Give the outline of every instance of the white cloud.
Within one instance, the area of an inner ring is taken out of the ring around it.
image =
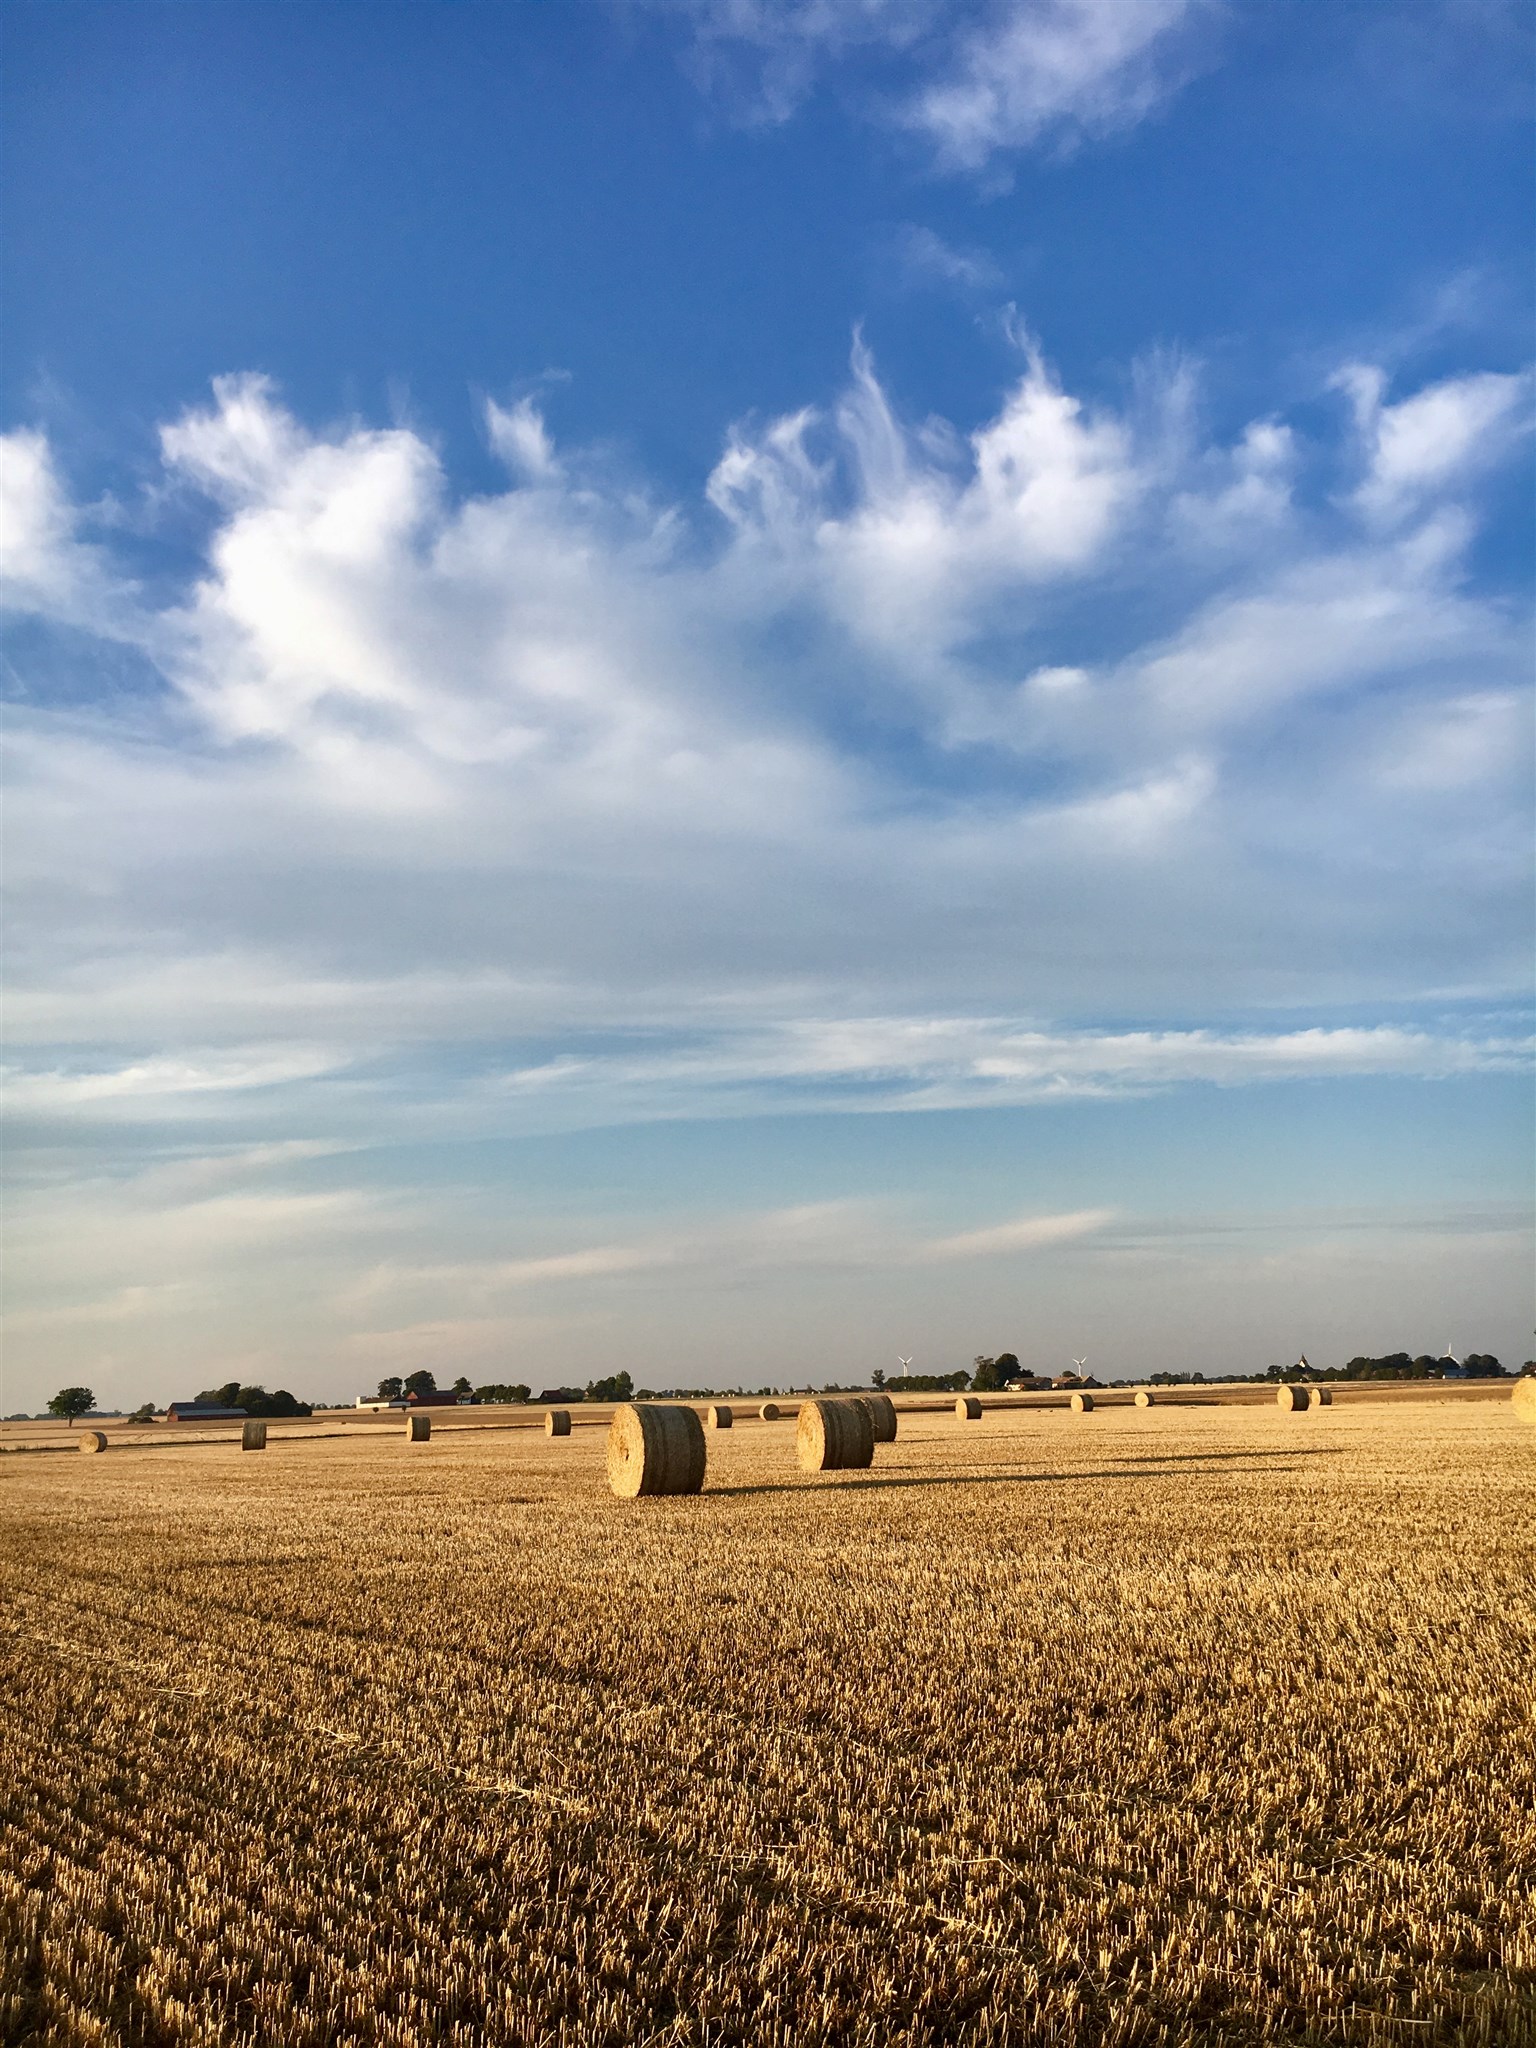
[[[862,60],[864,85],[877,81],[884,95],[874,103],[890,119],[922,136],[945,168],[975,171],[1007,151],[1101,135],[1135,125],[1176,92],[1204,53],[1202,30],[1223,11],[1221,0],[957,0],[679,0],[695,28],[705,82],[753,119],[786,120],[818,83],[853,57]]]
[[[993,1017],[892,1016],[807,1019],[710,1028],[678,1017],[622,1046],[567,1031],[565,1053],[531,1063],[509,1062],[499,1047],[452,1049],[359,1043],[353,1061],[319,1069],[275,1047],[262,1072],[160,1091],[149,1060],[110,1073],[71,1075],[16,1064],[6,1090],[10,1115],[29,1136],[41,1130],[66,1160],[92,1156],[116,1130],[137,1132],[172,1150],[164,1186],[182,1192],[251,1181],[300,1162],[394,1144],[443,1144],[682,1118],[977,1109],[1127,1098],[1196,1085],[1230,1088],[1309,1079],[1383,1076],[1425,1080],[1529,1070],[1533,1041],[1508,1025],[1477,1030],[1376,1025],[1226,1032],[1207,1030],[1063,1031]],[[175,1064],[201,1077],[232,1070],[217,1048]],[[224,1142],[205,1158],[181,1156],[209,1128]],[[444,990],[444,1021],[462,1033],[465,1013]],[[376,1009],[360,1003],[356,1027],[363,1032]],[[825,1219],[811,1214],[803,1228],[819,1238]]]
[[[1147,693],[1180,727],[1202,730],[1274,718],[1276,712],[1310,698],[1356,691],[1375,677],[1403,679],[1446,668],[1492,676],[1520,673],[1519,629],[1503,610],[1466,593],[1462,586],[1467,529],[1453,514],[1445,514],[1381,545],[1343,542],[1331,552],[1310,552],[1269,574],[1241,580],[1194,614],[1163,648],[1147,650],[1134,659],[1136,693]]]
[[[967,293],[992,290],[1002,282],[1002,274],[995,259],[984,249],[954,245],[925,225],[907,224],[897,236],[896,251],[900,262],[908,277],[916,283],[939,283]]]
[[[606,1246],[548,1256],[508,1260],[479,1270],[476,1277],[498,1289],[532,1286],[548,1282],[585,1282],[671,1264],[674,1255],[664,1248],[645,1249],[636,1247]],[[461,1277],[467,1268],[434,1269],[429,1277]]]
[[[659,5],[684,12],[692,21],[703,82],[734,105],[748,120],[778,122],[788,119],[811,91],[821,68],[852,53],[888,50],[903,54],[922,39],[941,17],[945,0],[659,0]]]
[[[46,437],[38,431],[21,429],[0,436],[0,607],[30,612],[109,634],[116,630],[120,614],[132,596],[131,588],[114,576],[103,552],[79,538],[80,516],[63,483]]]
[[[911,430],[900,421],[861,341],[854,348],[851,382],[830,427],[808,410],[771,423],[754,438],[738,427],[708,486],[708,497],[733,522],[740,547],[768,548],[796,559],[844,621],[883,654],[910,663],[977,629],[978,602],[1083,575],[1099,560],[1149,480],[1128,423],[1063,391],[1036,350],[997,416],[963,441],[942,421]],[[828,452],[820,459],[811,451],[819,429]]]
[[[1386,377],[1376,366],[1355,364],[1340,371],[1337,381],[1353,401],[1366,472],[1354,495],[1361,512],[1374,521],[1393,523],[1418,512],[1427,498],[1461,492],[1484,472],[1507,460],[1533,427],[1531,375],[1482,373],[1447,378],[1392,404],[1383,404]]]
[[[963,36],[937,77],[914,94],[906,117],[935,144],[941,163],[962,170],[978,170],[999,152],[1033,145],[1048,137],[1100,134],[1134,126],[1184,82],[1192,25],[1215,10],[1200,0],[1017,0],[993,10]]]
[[[1294,512],[1293,487],[1297,456],[1296,437],[1285,423],[1269,419],[1250,422],[1235,448],[1210,450],[1193,488],[1173,495],[1169,511],[1176,530],[1198,548],[1216,554],[1250,553],[1256,546],[1282,536]]]
[[[27,1072],[12,1068],[2,1075],[6,1104],[11,1115],[58,1115],[74,1110],[166,1114],[174,1098],[264,1089],[315,1078],[346,1064],[338,1055],[314,1049],[258,1047],[234,1054],[211,1052],[199,1058],[159,1056],[115,1067]]]
[[[1227,1087],[1326,1077],[1392,1076],[1427,1079],[1526,1069],[1536,1050],[1530,1037],[1509,1031],[1472,1033],[1385,1025],[1233,1032],[1207,1030],[1053,1032],[1002,1019],[939,1016],[795,1020],[778,1027],[720,1031],[684,1045],[584,1055],[508,1073],[500,1085],[511,1124],[609,1121],[705,1111],[734,1114],[815,1107],[843,1112],[972,1108],[1136,1095],[1193,1084]],[[475,1114],[488,1127],[498,1124],[496,1107],[482,1103]]]
[[[433,1043],[540,1043],[545,1097],[571,1096],[559,1058],[602,1032],[671,1034],[680,1064],[748,1019],[771,1032],[824,1016],[1044,1016],[1066,1046],[1070,1021],[1421,999],[1508,989],[1517,978],[1527,791],[1510,764],[1526,694],[1527,620],[1469,578],[1476,467],[1419,461],[1417,513],[1393,521],[1293,499],[1293,474],[1354,461],[1268,413],[1227,445],[1203,445],[1067,391],[1034,351],[993,419],[970,432],[905,421],[861,348],[843,400],[732,434],[700,509],[658,505],[592,457],[558,455],[531,407],[491,422],[522,481],[490,496],[457,499],[433,449],[410,429],[307,431],[259,379],[221,379],[214,401],[165,429],[170,475],[213,494],[214,519],[200,572],[160,610],[140,600],[114,624],[158,656],[166,690],[124,724],[113,707],[16,710],[10,722],[11,1030],[37,1111],[103,1118],[264,1092],[239,1078],[257,1035],[298,1087]],[[12,594],[48,610],[82,523],[35,438],[22,452],[31,568]],[[1524,431],[1508,406],[1479,428],[1480,462]],[[1414,833],[1401,832],[1401,791],[1420,806]]]
[[[1099,1209],[1021,1217],[957,1234],[934,1236],[917,1231],[889,1205],[842,1200],[759,1212],[748,1211],[714,1222],[652,1232],[640,1241],[518,1257],[487,1257],[443,1263],[386,1262],[368,1269],[347,1291],[348,1306],[377,1310],[389,1303],[397,1314],[411,1316],[419,1305],[450,1289],[461,1306],[480,1314],[529,1290],[576,1290],[589,1299],[597,1283],[615,1282],[626,1295],[637,1276],[662,1274],[683,1285],[729,1287],[751,1275],[809,1269],[863,1272],[909,1266],[1017,1256],[1091,1238],[1113,1221],[1113,1210]]]
[[[531,399],[525,398],[508,410],[490,399],[486,406],[486,427],[491,446],[515,474],[528,483],[552,481],[561,473],[541,411]]]
[[[1378,773],[1386,787],[1432,793],[1491,788],[1505,781],[1521,785],[1527,781],[1532,753],[1531,702],[1511,692],[1488,691],[1409,708],[1399,729],[1384,740]]]
[[[1004,1223],[933,1240],[921,1248],[921,1255],[931,1260],[944,1261],[1001,1256],[1074,1241],[1095,1234],[1113,1219],[1113,1210],[1093,1209],[1058,1215],[1021,1217]]]

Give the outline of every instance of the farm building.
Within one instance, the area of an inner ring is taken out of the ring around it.
[[[248,1412],[243,1408],[203,1402],[173,1402],[166,1411],[166,1421],[207,1421],[245,1419]]]

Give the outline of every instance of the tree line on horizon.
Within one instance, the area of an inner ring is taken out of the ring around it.
[[[1234,1383],[1252,1382],[1412,1380],[1445,1377],[1448,1367],[1461,1378],[1506,1378],[1515,1376],[1494,1354],[1468,1353],[1463,1359],[1401,1352],[1375,1357],[1357,1355],[1341,1367],[1314,1367],[1302,1361],[1290,1366],[1271,1365],[1263,1373],[1219,1375]],[[1016,1378],[1038,1378],[1020,1366],[1016,1354],[1005,1352],[995,1356],[977,1355],[970,1368],[935,1374],[904,1374],[893,1380],[878,1367],[869,1381],[873,1389],[912,1392],[996,1392]],[[617,1403],[657,1399],[690,1400],[718,1398],[721,1390],[708,1388],[635,1389],[631,1373],[624,1370],[581,1387],[544,1388],[537,1397],[539,1404]],[[316,1404],[300,1400],[288,1391],[231,1381],[197,1394],[199,1404],[243,1409],[251,1418],[284,1419],[310,1417]],[[535,1400],[528,1383],[487,1383],[477,1387],[461,1375],[447,1391],[476,1405],[523,1405]],[[439,1392],[433,1371],[421,1367],[404,1376],[385,1376],[378,1384],[377,1400],[390,1401]],[[47,1412],[70,1423],[96,1411],[96,1397],[89,1387],[78,1385],[62,1388],[47,1402]],[[1204,1373],[1161,1371],[1146,1377],[1152,1386],[1205,1385]],[[832,1394],[865,1390],[830,1382],[817,1389],[759,1388],[751,1398],[798,1392]],[[126,1416],[131,1423],[148,1423],[163,1411],[146,1402]],[[1092,1389],[1101,1385],[1095,1378],[1057,1375]],[[1536,1360],[1526,1360],[1519,1375],[1536,1375]],[[728,1390],[732,1397],[744,1398],[742,1388]]]

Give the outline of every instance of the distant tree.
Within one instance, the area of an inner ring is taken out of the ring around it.
[[[995,1364],[1002,1381],[1006,1383],[1008,1379],[1020,1376],[1020,1367],[1018,1357],[1011,1352],[1005,1352],[997,1356]]]
[[[584,1397],[591,1402],[627,1402],[631,1400],[633,1392],[632,1376],[625,1370],[615,1375],[589,1384]]]
[[[531,1397],[530,1388],[524,1383],[513,1384],[490,1383],[474,1390],[474,1398],[478,1403],[493,1404],[526,1403]]]
[[[1344,1369],[1345,1380],[1375,1380],[1404,1378],[1414,1376],[1417,1362],[1411,1359],[1408,1354],[1400,1352],[1376,1358],[1357,1356],[1350,1359]],[[1437,1362],[1427,1359],[1422,1362],[1426,1371]]]
[[[217,1401],[217,1405],[240,1408],[251,1418],[269,1418],[310,1412],[285,1391],[272,1394],[259,1384],[241,1386],[234,1382],[201,1398]]]
[[[197,1397],[198,1402],[209,1405],[230,1407],[239,1405],[240,1386],[238,1382],[230,1381],[218,1387],[202,1391]]]
[[[435,1377],[429,1369],[420,1368],[407,1375],[403,1382],[404,1393],[408,1396],[412,1394],[425,1394],[437,1391]]]
[[[403,1384],[400,1376],[388,1376],[381,1379],[378,1385],[377,1398],[382,1401],[391,1401],[401,1399],[403,1392]]]
[[[1508,1369],[1504,1367],[1497,1357],[1491,1354],[1469,1353],[1462,1362],[1464,1370],[1468,1373],[1478,1377],[1509,1377]]]
[[[89,1388],[82,1386],[70,1386],[62,1389],[47,1402],[48,1411],[65,1420],[71,1427],[79,1417],[91,1411],[96,1405],[94,1393]]]
[[[148,1424],[154,1421],[156,1412],[153,1402],[146,1402],[129,1415],[128,1422],[135,1424]]]
[[[470,1380],[466,1377],[460,1375],[453,1383],[451,1391],[457,1396],[472,1394],[473,1390]]]
[[[1002,1387],[1004,1379],[999,1360],[992,1357],[978,1356],[973,1361],[974,1369],[970,1381],[971,1390],[979,1392],[996,1391]]]
[[[872,1385],[877,1390],[884,1389],[887,1383],[886,1375],[883,1369],[877,1367],[871,1375]]]
[[[231,1404],[243,1408],[252,1418],[281,1419],[307,1416],[313,1412],[311,1404],[301,1402],[287,1390],[280,1389],[270,1393],[259,1385],[238,1388],[236,1401]]]

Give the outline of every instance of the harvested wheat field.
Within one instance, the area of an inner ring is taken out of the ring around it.
[[[437,1426],[424,1446],[388,1431],[273,1425],[267,1453],[116,1431],[104,1456],[1,1459],[5,1625],[2,2037],[31,2043],[618,2044],[1414,2042],[1513,2048],[1536,2040],[1536,1654],[1532,1499],[1536,1440],[1501,1401],[1388,1401],[1286,1415],[1267,1405],[1101,1405],[1089,1429],[1062,1409],[908,1412],[870,1470],[802,1474],[793,1412],[711,1433],[702,1495],[617,1500],[606,1485],[604,1430]]]

